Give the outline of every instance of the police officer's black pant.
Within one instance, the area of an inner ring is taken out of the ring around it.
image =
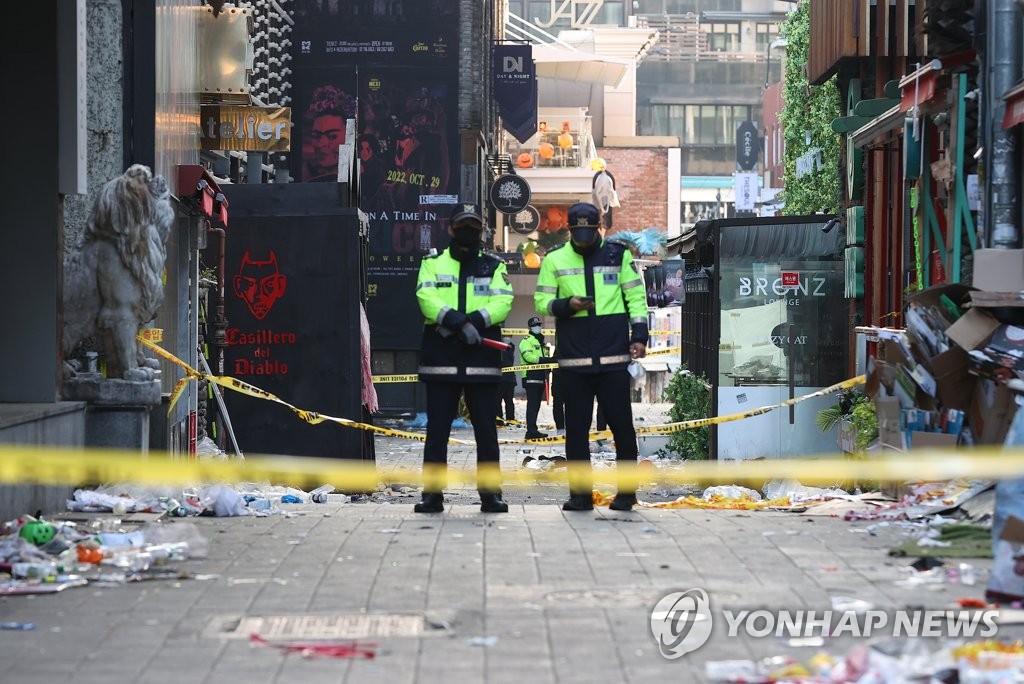
[[[498,383],[460,383],[426,382],[427,406],[427,421],[426,439],[423,452],[424,464],[447,465],[448,441],[453,420],[457,417],[460,396],[464,391],[466,404],[472,423],[477,451],[478,471],[481,467],[498,468],[499,450],[497,439],[496,414]]]
[[[532,381],[527,380],[525,384],[525,388],[527,399],[526,417],[527,429],[527,433],[535,433],[539,431],[537,425],[537,418],[539,413],[540,405],[543,399],[544,385],[543,381]]]
[[[499,384],[497,406],[497,417],[501,417],[502,413],[502,406],[504,403],[504,416],[506,420],[515,420],[515,415],[514,400],[515,386],[515,382],[503,382]]]
[[[635,464],[638,456],[638,449],[629,394],[630,377],[626,369],[595,373],[574,372],[563,368],[559,373],[565,400],[566,436],[566,456],[570,463],[570,467],[589,475],[590,469],[590,454],[588,442],[588,435],[593,415],[595,398],[602,409],[615,441],[617,462]],[[591,487],[585,482],[577,486],[583,491],[572,493],[588,493]]]
[[[556,370],[552,375],[551,395],[552,399],[552,411],[554,424],[557,430],[565,430],[565,415],[564,411],[565,401],[565,397],[560,378],[560,372]]]

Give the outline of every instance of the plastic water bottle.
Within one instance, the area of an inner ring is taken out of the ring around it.
[[[335,491],[335,487],[329,484],[325,484],[316,488],[309,493],[311,501],[315,503],[327,503],[327,495]]]

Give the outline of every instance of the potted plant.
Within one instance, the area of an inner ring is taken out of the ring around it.
[[[818,412],[816,418],[816,425],[825,433],[838,426],[837,442],[841,450],[852,453],[863,453],[878,436],[878,424],[873,402],[860,389],[850,389],[839,392],[837,403]]]

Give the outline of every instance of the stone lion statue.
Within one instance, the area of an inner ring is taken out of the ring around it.
[[[108,379],[146,381],[154,379],[158,362],[145,356],[136,338],[139,328],[155,317],[164,298],[162,276],[166,255],[166,243],[174,217],[167,184],[163,176],[155,176],[147,166],[134,164],[122,175],[107,182],[96,197],[85,229],[64,263],[64,304],[63,353],[68,360],[80,343],[91,338],[101,345],[106,362]],[[70,363],[70,371],[79,370],[75,363]]]

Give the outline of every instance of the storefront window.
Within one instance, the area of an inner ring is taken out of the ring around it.
[[[721,303],[720,384],[724,386],[760,385],[793,385],[801,387],[822,387],[844,380],[846,352],[846,310],[843,284],[843,262],[811,259],[760,260],[756,257],[722,258],[720,287]],[[784,285],[784,275],[795,281],[795,285]]]

